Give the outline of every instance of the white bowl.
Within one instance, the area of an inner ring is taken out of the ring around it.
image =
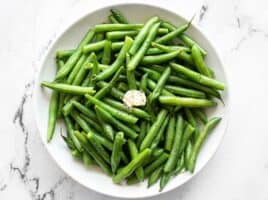
[[[49,153],[53,158],[61,169],[65,171],[72,178],[84,186],[97,192],[114,197],[129,198],[139,198],[159,195],[159,183],[148,189],[146,182],[131,186],[123,185],[118,185],[113,183],[111,177],[106,176],[103,172],[98,169],[93,167],[89,168],[85,168],[83,164],[73,159],[69,151],[60,136],[60,128],[64,129],[63,125],[59,123],[56,128],[54,139],[48,145],[46,138],[50,92],[41,88],[40,81],[53,81],[55,74],[55,52],[60,49],[67,49],[75,47],[82,37],[87,32],[88,28],[100,23],[104,22],[109,14],[109,10],[114,7],[120,10],[132,23],[144,23],[150,17],[156,15],[163,19],[171,22],[176,25],[186,23],[186,19],[177,14],[155,6],[139,4],[121,4],[110,7],[105,7],[90,13],[73,23],[63,32],[57,37],[55,41],[48,50],[43,60],[35,83],[36,83],[34,94],[34,111],[36,120],[42,140]],[[178,187],[189,180],[201,170],[211,158],[216,151],[223,137],[227,124],[228,98],[228,86],[222,95],[225,105],[220,104],[214,109],[209,110],[209,116],[219,116],[223,118],[221,122],[209,137],[202,148],[197,162],[196,169],[194,174],[186,173],[181,174],[171,180],[162,193],[167,192]],[[192,37],[202,45],[208,52],[206,59],[207,64],[212,67],[216,74],[218,80],[224,82],[227,87],[227,82],[222,63],[217,52],[210,42],[199,29],[192,25],[187,32]]]

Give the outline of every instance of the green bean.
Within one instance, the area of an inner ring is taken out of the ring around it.
[[[89,78],[90,80],[88,85],[94,87],[95,87],[95,84],[97,80],[96,81],[96,77],[100,70],[96,55],[94,54],[96,53],[91,53],[92,57],[92,61],[93,65],[92,69],[89,75]]]
[[[154,47],[155,47],[164,52],[170,53],[176,51],[181,50],[180,53],[177,54],[177,57],[189,64],[192,65],[194,64],[193,60],[191,55],[185,52],[185,47],[182,47],[178,49],[175,49],[169,46],[167,46],[153,42],[152,45]]]
[[[184,122],[182,116],[179,114],[177,118],[175,132],[174,140],[172,146],[171,152],[169,157],[165,165],[164,170],[165,173],[173,171],[175,168],[179,158],[179,150],[181,143],[182,136],[183,134],[183,130]]]
[[[97,117],[98,121],[102,127],[103,131],[103,133],[107,139],[111,140],[112,142],[114,139],[114,131],[112,126],[104,121],[104,119],[102,119],[102,118],[97,112]]]
[[[109,66],[109,65],[98,63],[100,64],[98,64],[101,71],[102,71],[108,68]]]
[[[153,45],[152,49],[156,49],[154,50],[155,52],[157,48],[159,52],[160,51],[165,52],[170,52],[174,51],[179,50],[181,49],[183,53],[184,52],[191,53],[191,49],[188,47],[187,47],[180,45],[167,45],[161,44],[154,42],[152,42],[152,47]]]
[[[72,110],[72,112],[70,113],[72,117],[75,121],[76,122],[77,122],[82,129],[86,132],[88,132],[92,131],[92,130],[85,120],[82,118],[81,117],[77,111],[76,110]]]
[[[71,131],[74,129],[73,126],[73,124],[71,120],[68,116],[64,116],[63,118],[66,126],[67,133],[67,137],[70,138]]]
[[[204,61],[201,53],[199,49],[196,45],[193,45],[191,49],[192,57],[196,67],[199,72],[204,75],[211,78],[213,76],[210,73],[210,72],[207,66]]]
[[[123,132],[120,132],[116,134],[114,142],[113,147],[111,158],[111,165],[113,174],[115,174],[119,165],[121,158],[122,147],[125,142],[124,137],[124,136]]]
[[[76,109],[77,109],[82,113],[88,117],[94,120],[96,120],[96,116],[97,117],[95,113],[91,110],[87,108],[87,107],[75,100],[72,100],[73,107],[74,105]]]
[[[165,153],[163,153],[158,157],[157,158],[157,159],[150,164],[144,168],[144,171],[145,177],[148,177],[153,171],[164,163],[165,163],[169,156],[169,154],[168,154],[164,152]]]
[[[140,148],[140,146],[146,134],[146,124],[147,122],[146,121],[142,121],[140,127],[141,125],[141,130],[138,136],[137,141],[136,143],[138,148]]]
[[[85,166],[88,167],[93,164],[94,160],[93,162],[93,158],[91,158],[91,157],[88,153],[84,151],[83,153],[82,151],[82,159]]]
[[[106,40],[105,44],[104,45],[103,56],[101,62],[103,64],[109,65],[108,64],[110,63],[111,59],[112,44],[111,41]]]
[[[161,43],[163,44],[168,42],[176,37],[181,34],[185,32],[189,27],[191,23],[191,21],[179,27],[175,30],[170,32],[167,34],[161,37],[156,40],[157,43]]]
[[[220,90],[224,90],[224,84],[215,80],[205,76],[201,74],[191,70],[178,64],[174,63],[170,63],[171,66],[173,70],[179,73],[183,74],[183,75],[191,80],[206,86],[216,89]]]
[[[75,137],[73,128],[71,123],[71,119],[67,116],[65,116],[64,119],[66,126],[68,134],[68,136],[72,141],[76,149],[80,152],[82,152],[82,147],[80,143],[76,137]]]
[[[147,186],[148,188],[157,182],[161,176],[163,172],[163,166],[161,166],[157,168],[149,177],[148,182],[148,186]]]
[[[76,133],[76,136],[82,145],[85,150],[91,155],[96,162],[102,169],[107,175],[111,175],[111,172],[109,167],[103,159],[97,152],[92,145],[88,142],[86,137],[82,134],[80,133]]]
[[[119,110],[113,107],[112,107],[105,103],[97,99],[96,98],[89,95],[85,95],[85,96],[89,101],[95,105],[96,105],[104,109],[105,110],[107,110],[110,114],[118,119],[119,119],[128,123],[135,124],[137,122],[138,118],[133,115],[131,115],[125,112]]]
[[[124,44],[124,42],[112,42],[111,49],[112,47],[112,52],[120,50],[123,46]]]
[[[83,66],[82,66],[76,75],[72,83],[72,85],[76,85],[79,86],[83,81],[87,74],[86,72],[89,70]]]
[[[110,22],[110,23],[114,24],[118,24],[119,23],[113,15],[112,14],[108,17]]]
[[[95,33],[94,34],[94,30],[89,30],[86,35],[79,44],[75,51],[69,58],[65,64],[64,67],[61,68],[61,70],[59,70],[56,76],[56,80],[58,80],[62,79],[67,76],[70,71],[71,71],[73,67],[76,63],[80,57],[82,53],[82,47],[86,44],[90,42],[93,38]]]
[[[169,151],[170,152],[172,148],[173,143],[175,134],[175,122],[176,120],[174,115],[172,116],[171,116],[169,121],[167,130],[166,135],[165,144],[164,146],[165,150]]]
[[[198,126],[197,125],[197,123],[193,115],[192,111],[188,108],[184,108],[184,112],[188,122],[194,127]]]
[[[184,110],[186,117],[189,122],[193,127],[195,130],[194,139],[198,137],[199,133],[199,130],[197,122],[194,116],[193,115],[192,111],[188,108],[184,108]]]
[[[81,159],[82,158],[82,154],[78,151],[75,149],[76,150],[72,150],[71,153],[73,157],[77,159]]]
[[[152,45],[153,47],[148,49],[146,53],[146,55],[153,55],[160,54],[166,52],[170,52],[175,51],[180,49],[184,51],[181,52],[181,54],[183,53],[190,52],[190,49],[188,47],[180,46],[167,46],[163,45],[153,42],[152,41]],[[180,58],[181,58],[179,54],[178,56]]]
[[[82,55],[79,59],[77,63],[74,66],[74,67],[68,77],[66,81],[67,84],[72,84],[72,83],[75,78],[77,74],[78,73],[85,62],[86,60],[86,55]]]
[[[151,150],[147,148],[148,149],[145,149],[134,158],[129,164],[124,167],[123,168],[120,172],[113,177],[113,182],[115,183],[119,183],[125,178],[129,176],[138,168],[143,165],[143,164],[149,157],[151,153]]]
[[[147,85],[148,73],[146,73],[142,76],[140,84],[140,90],[143,90],[141,91],[146,92],[147,88]]]
[[[101,40],[103,41],[99,41],[94,43],[88,44],[84,46],[83,47],[83,53],[86,53],[98,51],[103,49],[106,42],[106,40]]]
[[[117,89],[113,87],[110,92],[111,95],[115,98],[121,100],[123,98],[124,94],[124,93]],[[97,83],[97,87],[98,86],[102,88],[108,85],[109,84],[103,81],[101,81]]]
[[[112,41],[125,38],[125,36],[127,36],[132,37],[137,35],[138,31],[132,30],[128,31],[115,31],[107,32],[106,35],[107,39],[112,40]]]
[[[87,138],[90,143],[98,153],[103,159],[105,162],[106,160],[106,163],[110,164],[110,155],[108,153],[98,141],[99,140],[94,139],[96,138],[94,137],[92,132],[90,132],[87,134]]]
[[[149,19],[145,24],[141,30],[138,34],[133,43],[133,46],[131,47],[129,51],[131,55],[135,55],[142,44],[144,42],[146,37],[149,33],[149,32],[153,25],[154,24],[159,21],[159,18],[157,17],[153,17]]]
[[[163,51],[158,48],[149,48],[146,53],[145,55],[155,55],[163,53]],[[152,43],[153,45],[153,42]]]
[[[215,127],[216,125],[220,122],[221,118],[215,117],[211,119],[207,122],[207,123],[203,128],[198,137],[193,145],[192,153],[191,154],[188,163],[188,167],[189,171],[193,173],[193,172],[195,168],[197,157],[202,146],[205,140],[209,134]]]
[[[193,111],[195,115],[196,116],[205,124],[206,124],[208,120],[207,119],[206,113],[201,109],[193,109]]]
[[[135,72],[133,71],[131,71],[127,70],[126,74],[129,87],[129,89],[137,89],[135,76]],[[130,56],[127,52],[126,59],[126,64],[127,66],[130,61]]]
[[[95,93],[95,89],[94,91],[93,87],[86,87],[76,86],[60,83],[52,83],[44,81],[40,84],[43,86],[47,87],[51,89],[65,93],[68,93],[76,95],[93,94]]]
[[[115,9],[112,9],[110,10],[112,14],[119,23],[124,24],[128,24],[128,22],[126,18],[124,16],[119,10]]]
[[[110,67],[99,73],[96,77],[97,80],[103,80],[107,79],[114,74],[123,63],[127,52],[131,46],[133,41],[130,37],[126,37],[125,40],[124,44],[119,54],[114,62]]]
[[[162,54],[149,56],[144,56],[144,57],[141,62],[143,64],[149,65],[154,64],[159,64],[167,62],[173,59],[179,55],[182,51],[180,48],[179,50],[173,51],[169,53]]]
[[[113,107],[126,112],[134,115],[140,118],[142,118],[148,120],[150,119],[150,115],[145,111],[139,108],[136,108],[134,107],[130,109],[128,107],[121,103],[117,101],[110,98],[104,98],[103,101],[104,102],[111,106],[113,106]]]
[[[132,37],[132,38],[137,35],[141,31],[135,30],[131,30],[127,31],[111,31],[106,33],[106,38],[112,41],[114,41],[118,40],[123,39],[127,36]],[[168,29],[159,28],[157,32],[158,35],[162,35],[168,33]]]
[[[171,77],[167,80],[171,83],[180,84],[180,85],[192,88],[203,91],[204,92],[208,94],[218,98],[221,99],[221,97],[219,93],[219,92],[216,91],[212,89],[205,86],[201,85],[197,83],[180,77],[176,76],[169,76]]]
[[[129,69],[130,71],[135,69],[143,58],[146,52],[150,46],[152,41],[153,41],[156,36],[157,30],[160,25],[160,23],[153,23],[153,25],[149,27],[149,31],[145,40],[142,40],[143,44],[141,46],[138,51],[137,50],[134,56],[133,54],[133,56],[127,67],[128,71]]]
[[[94,140],[98,141],[98,143],[99,143],[105,147],[107,149],[111,151],[112,151],[113,147],[113,143],[109,141],[109,140],[104,137],[101,136],[101,135],[94,133],[96,134],[90,135],[90,137],[94,137]]]
[[[60,118],[62,115],[62,109],[64,105],[65,94],[63,93],[59,93],[58,102],[57,117],[58,118]]]
[[[133,141],[129,139],[128,142],[128,146],[131,157],[131,159],[135,159],[136,158],[138,154],[138,150],[136,145]],[[136,175],[138,180],[141,181],[145,180],[144,179],[144,172],[142,167],[140,167],[136,169],[135,172]]]
[[[80,152],[82,152],[82,147],[80,143],[76,137],[75,136],[75,131],[74,130],[70,130],[70,134],[69,132],[70,136],[70,137],[76,149]],[[65,121],[68,120],[70,119],[65,119]]]
[[[159,130],[157,135],[154,140],[151,146],[151,149],[153,149],[157,148],[158,144],[160,143],[161,139],[163,136],[163,134],[168,124],[169,118],[169,116],[167,116],[164,121]]]
[[[70,130],[70,134],[69,132],[70,136],[70,137],[76,149],[80,152],[82,152],[82,147],[80,143],[76,137],[75,136],[75,131],[74,130]]]
[[[185,34],[181,34],[179,37],[187,46],[192,47],[193,45],[197,46],[199,50],[202,54],[203,56],[204,54],[204,56],[208,53],[202,48],[193,40],[187,35]]]
[[[117,31],[132,30],[136,30],[140,29],[143,25],[144,24],[97,24],[99,25],[95,25],[95,31],[96,33],[99,32]]]
[[[158,35],[164,35],[168,33],[169,32],[168,29],[164,28],[159,28],[157,32]]]
[[[160,96],[159,98],[159,102],[164,105],[171,105],[175,106],[190,107],[194,108],[207,107],[212,107],[217,105],[217,103],[213,101],[205,99],[199,99],[187,97],[169,96]]]
[[[185,158],[185,163],[184,163],[186,170],[190,171],[189,170],[189,161],[192,151],[192,147],[193,149],[191,141],[188,141],[185,151],[185,153],[184,158],[185,156],[184,160]]]
[[[47,142],[50,142],[52,140],[54,133],[56,125],[57,116],[57,112],[58,106],[59,95],[58,91],[52,91],[51,97],[50,99],[49,108],[48,123],[47,138]]]
[[[157,132],[161,126],[164,121],[165,117],[166,117],[168,112],[167,111],[167,110],[162,109],[159,113],[156,120],[151,127],[149,131],[145,137],[142,143],[141,142],[140,150],[144,150],[146,148],[150,147],[153,141],[153,140],[157,134]]]
[[[185,126],[184,132],[182,137],[179,151],[179,155],[181,155],[183,152],[187,144],[195,130],[195,128],[191,125],[187,123],[186,128]]]
[[[136,132],[132,129],[125,125],[121,122],[112,116],[110,113],[103,109],[97,106],[95,108],[97,112],[99,112],[101,117],[105,119],[106,121],[110,123],[118,129],[122,131],[129,137],[133,139],[134,139],[138,136]]]
[[[56,56],[57,59],[61,59],[68,58],[75,52],[75,49],[71,49],[69,50],[61,50],[57,51]]]
[[[175,94],[182,96],[197,98],[206,98],[206,94],[203,92],[197,90],[189,89],[178,86],[166,85],[165,88],[169,91]]]
[[[90,125],[90,127],[94,128],[96,131],[101,132],[102,132],[102,127],[97,123],[96,122],[96,121],[83,114],[80,114],[80,117]]]
[[[150,95],[149,95],[148,99],[148,103],[150,104],[156,99],[159,97],[162,91],[167,80],[168,79],[171,72],[171,69],[168,67],[167,67],[159,79],[154,89]]]

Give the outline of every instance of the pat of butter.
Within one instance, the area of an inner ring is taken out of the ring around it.
[[[134,106],[145,106],[146,104],[146,97],[144,92],[139,90],[130,90],[126,92],[123,98],[123,101],[126,106],[130,108],[132,108]]]

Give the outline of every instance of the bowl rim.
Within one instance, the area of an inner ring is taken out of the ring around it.
[[[229,122],[230,102],[230,98],[229,91],[225,90],[226,94],[225,111],[224,115],[225,121],[225,127],[223,128],[223,132],[215,150],[201,167],[192,174],[186,178],[178,185],[173,186],[175,187],[168,188],[160,192],[154,193],[147,193],[142,196],[129,196],[131,197],[120,196],[120,194],[105,193],[104,190],[92,188],[82,182],[72,175],[60,165],[56,158],[48,147],[48,143],[42,139],[40,127],[37,119],[38,119],[37,109],[35,109],[37,106],[37,92],[39,87],[38,82],[41,72],[48,57],[49,53],[56,43],[60,38],[66,32],[73,26],[86,18],[93,13],[103,10],[119,6],[147,6],[165,11],[175,15],[185,21],[189,21],[185,17],[170,9],[166,7],[162,7],[158,4],[154,4],[151,2],[126,2],[122,3],[108,3],[103,6],[99,6],[98,8],[82,14],[75,17],[68,22],[63,25],[60,29],[55,31],[55,36],[49,40],[49,43],[43,54],[40,57],[39,61],[37,65],[37,69],[34,80],[33,97],[33,103],[32,103],[34,115],[34,122],[37,126],[38,134],[46,150],[57,165],[63,172],[73,180],[81,185],[86,188],[97,193],[108,197],[112,197],[126,199],[137,199],[153,197],[161,195],[169,192],[178,188],[195,177],[202,171],[207,164],[214,156],[222,143],[228,127]],[[216,48],[208,37],[206,32],[196,25],[192,23],[191,26],[199,32],[206,39],[208,44],[210,45],[217,56],[222,69],[221,69],[224,75],[226,89],[230,90],[229,86],[229,82],[227,77],[226,72],[221,56]]]

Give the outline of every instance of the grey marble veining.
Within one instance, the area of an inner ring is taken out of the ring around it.
[[[238,0],[174,1],[152,0],[147,2],[161,5],[184,15],[189,19],[195,14],[194,23],[200,26],[207,34],[220,52],[224,62],[229,80],[232,106],[229,127],[223,142],[215,156],[198,176],[178,189],[155,198],[147,199],[170,200],[220,199],[247,200],[255,199],[262,200],[268,200],[267,188],[268,172],[267,124],[268,81],[267,77],[268,71],[266,57],[268,46],[268,2],[264,0],[259,0],[255,2],[248,0]],[[34,77],[37,72],[39,62],[55,38],[59,30],[69,22],[87,12],[104,4],[112,3],[103,0],[95,1],[76,1],[72,0],[46,1],[36,1],[30,0],[22,2],[17,0],[10,2],[6,0],[0,8],[0,23],[4,28],[0,33],[1,42],[0,57],[2,58],[0,88],[4,95],[1,99],[0,109],[3,113],[0,117],[1,124],[0,131],[0,199],[6,200],[13,199],[33,200],[90,199],[99,200],[114,199],[97,194],[83,187],[71,179],[63,172],[59,168],[48,154],[41,142],[34,120],[32,112],[32,95],[34,84]],[[113,2],[123,2],[118,0]]]

